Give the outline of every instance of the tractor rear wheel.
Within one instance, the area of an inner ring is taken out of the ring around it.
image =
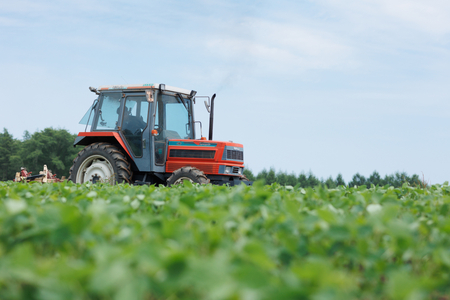
[[[80,151],[74,161],[70,171],[69,179],[75,183],[79,183],[90,182],[94,183],[99,182],[108,182],[112,184],[121,183],[131,183],[132,174],[130,166],[124,153],[115,146],[108,143],[93,143]]]
[[[170,186],[175,185],[182,184],[184,180],[187,180],[193,183],[206,184],[208,184],[210,181],[205,175],[202,171],[196,168],[188,166],[186,166],[174,171],[171,176],[167,179],[167,185]]]

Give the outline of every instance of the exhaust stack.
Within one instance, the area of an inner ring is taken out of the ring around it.
[[[210,115],[209,132],[209,140],[212,140],[213,138],[213,128],[214,110],[214,102],[216,95],[217,94],[214,94],[211,99],[210,107],[209,111]]]

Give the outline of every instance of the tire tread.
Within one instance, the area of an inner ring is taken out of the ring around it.
[[[111,156],[114,161],[112,163],[116,164],[118,174],[117,175],[117,180],[119,183],[124,182],[131,184],[132,182],[132,173],[130,164],[127,160],[126,155],[118,148],[114,145],[104,142],[97,142],[87,146],[80,151],[73,161],[73,163],[69,171],[69,176],[68,180],[75,182],[76,175],[73,171],[74,167],[78,162],[80,158],[87,152],[97,150],[101,150],[107,153]]]

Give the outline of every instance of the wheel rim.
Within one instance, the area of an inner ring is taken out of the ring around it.
[[[190,181],[191,183],[195,183],[191,178],[185,177],[180,177],[180,178],[176,180],[173,184],[174,185],[182,184],[184,180]]]
[[[91,182],[93,183],[102,182],[106,182],[114,184],[115,180],[115,176],[114,169],[110,162],[104,157],[100,155],[92,155],[84,160],[80,166],[77,173],[76,180],[77,183]]]

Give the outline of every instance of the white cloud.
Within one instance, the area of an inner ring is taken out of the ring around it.
[[[450,33],[450,2],[439,0],[417,1],[419,0],[397,0],[395,1],[379,0],[382,11],[393,18],[397,18],[413,26],[417,29],[433,34],[438,34],[440,35]]]
[[[324,31],[312,29],[295,24],[279,23],[271,21],[256,19],[249,19],[241,25],[240,31],[233,34],[209,39],[206,43],[211,52],[216,53],[223,57],[230,59],[234,59],[263,66],[269,68],[274,71],[291,71],[294,69],[301,70],[338,68],[343,65],[347,65],[355,63],[351,61],[352,49],[339,39]],[[243,38],[241,31],[252,32]]]
[[[28,0],[18,0],[14,1],[1,1],[0,4],[0,10],[3,14],[8,13],[23,13],[38,12],[47,11],[51,9],[52,5],[49,3],[45,3]]]
[[[8,17],[1,17],[0,15],[0,26],[10,27],[15,26],[13,27],[25,26],[25,24],[21,21],[14,18]]]
[[[356,20],[359,27],[385,29],[392,31],[397,31],[401,27],[404,29],[411,29],[434,35],[444,35],[450,33],[450,2],[445,0],[363,0],[356,1],[336,0],[325,0],[324,2],[326,7],[331,5],[331,9],[338,10],[349,19]]]

